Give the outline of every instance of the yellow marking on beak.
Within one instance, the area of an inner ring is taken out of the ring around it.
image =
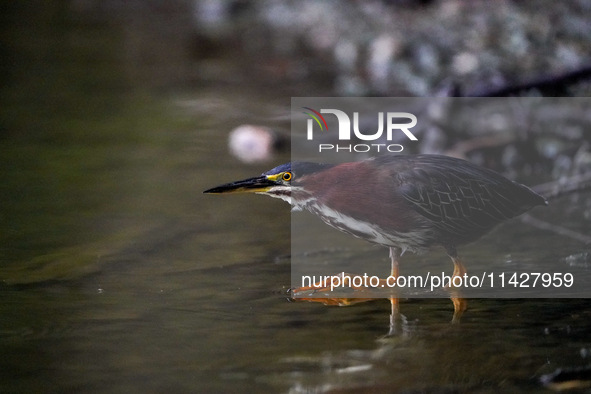
[[[268,177],[266,178],[272,181],[276,181],[280,180],[283,174],[284,173],[280,173],[278,174],[273,175],[269,175],[265,176]]]

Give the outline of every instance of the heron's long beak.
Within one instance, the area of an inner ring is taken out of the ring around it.
[[[251,178],[226,184],[209,189],[203,192],[207,194],[236,193],[255,193],[266,192],[272,187],[277,185],[276,181],[270,179],[266,176],[261,176],[259,177]]]

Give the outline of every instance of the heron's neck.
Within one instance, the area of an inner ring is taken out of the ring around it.
[[[292,192],[291,187],[287,186],[276,186],[264,192],[257,193],[257,194],[261,194],[269,196],[275,198],[279,198],[289,203],[290,204],[292,204]]]

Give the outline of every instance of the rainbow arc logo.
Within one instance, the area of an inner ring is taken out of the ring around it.
[[[320,120],[321,119],[325,126],[327,131],[328,131],[328,127],[326,122],[323,116],[318,112],[311,108],[307,107],[301,107],[308,110],[314,113],[314,114],[307,112],[301,112],[303,113],[310,116],[311,117],[315,120],[322,130],[324,130],[324,129]],[[319,117],[320,119],[317,118]]]

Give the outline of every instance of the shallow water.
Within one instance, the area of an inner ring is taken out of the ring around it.
[[[498,389],[543,391],[535,378],[558,367],[582,365],[588,363],[582,356],[589,347],[589,302],[581,300],[469,300],[469,307],[460,324],[451,324],[452,302],[438,299],[401,301],[400,313],[390,327],[390,305],[385,299],[344,308],[304,302],[288,302],[283,285],[289,278],[289,260],[267,258],[230,267],[149,274],[139,261],[135,268],[108,270],[95,278],[34,288],[2,287],[2,319],[0,345],[7,356],[2,361],[2,392],[196,392],[304,392],[369,387],[378,392],[418,389],[439,391],[484,392]]]

